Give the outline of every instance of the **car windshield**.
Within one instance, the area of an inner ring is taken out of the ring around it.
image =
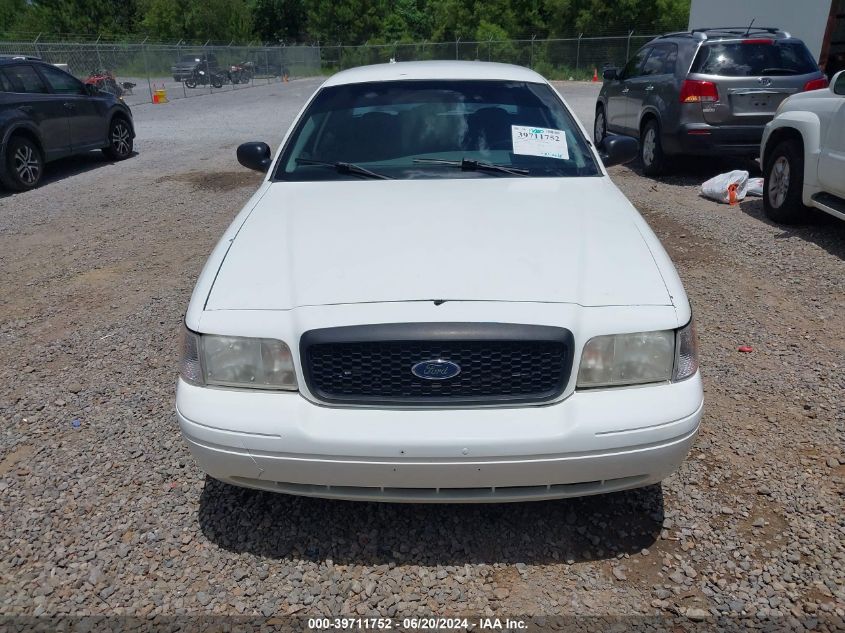
[[[804,44],[799,42],[777,42],[770,40],[744,40],[746,41],[705,44],[701,47],[693,63],[691,72],[732,77],[770,75],[802,75],[818,71],[818,67]]]
[[[463,80],[403,80],[331,86],[320,90],[306,110],[286,144],[275,173],[276,180],[298,181],[382,177],[403,179],[588,176],[601,174],[585,138],[558,96],[548,85],[513,81]]]

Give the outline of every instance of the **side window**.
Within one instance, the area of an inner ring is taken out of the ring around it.
[[[668,47],[668,51],[664,61],[663,74],[675,74],[678,54],[678,45],[673,44]]]
[[[0,74],[0,91],[5,92],[12,92],[12,87],[9,81],[1,71]]]
[[[675,69],[675,65],[677,58],[677,46],[673,45],[655,47],[643,65],[641,75],[650,75],[673,74]]]
[[[641,75],[640,74],[640,70],[643,62],[651,51],[653,49],[649,47],[640,50],[629,60],[623,69],[621,75],[621,79],[627,79]]]
[[[48,66],[39,66],[39,69],[44,76],[52,91],[58,94],[82,94],[83,90],[81,82],[69,74],[59,69]]]
[[[48,93],[47,87],[33,67],[29,65],[21,64],[4,67],[3,72],[12,87],[12,92],[27,93]]]

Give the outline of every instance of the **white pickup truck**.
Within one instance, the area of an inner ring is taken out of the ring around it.
[[[807,207],[813,207],[845,220],[845,70],[836,74],[828,88],[796,94],[783,101],[772,121],[766,125],[761,144],[761,162],[765,179],[763,197],[765,214],[773,221],[781,223],[796,223],[806,219]]]

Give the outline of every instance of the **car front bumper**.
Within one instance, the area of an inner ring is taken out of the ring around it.
[[[549,499],[602,493],[648,485],[662,480],[680,466],[695,438],[703,411],[702,380],[699,374],[681,383],[576,392],[556,404],[528,407],[455,409],[340,408],[317,405],[297,393],[267,393],[195,387],[180,380],[177,389],[177,413],[182,433],[201,468],[214,478],[241,486],[316,497],[401,502],[497,502]]]

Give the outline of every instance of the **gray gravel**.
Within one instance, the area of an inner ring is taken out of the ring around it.
[[[667,616],[707,622],[720,615],[744,622],[835,630],[845,615],[843,524],[845,341],[841,333],[845,299],[845,223],[822,221],[797,229],[773,226],[762,218],[759,199],[728,208],[698,198],[697,185],[725,165],[690,168],[659,182],[642,178],[635,168],[614,167],[612,177],[642,211],[669,250],[687,286],[699,326],[708,403],[702,433],[683,469],[659,486],[607,496],[558,502],[492,506],[409,506],[320,501],[236,489],[203,477],[180,439],[172,410],[177,332],[196,276],[215,241],[256,186],[257,177],[237,166],[233,150],[241,140],[277,140],[319,80],[303,80],[136,109],[138,156],[113,165],[95,155],[54,164],[42,189],[0,198],[0,513],[0,615],[121,614],[138,616],[214,614],[383,615],[443,614]],[[581,117],[590,118],[596,85],[566,84]]]

